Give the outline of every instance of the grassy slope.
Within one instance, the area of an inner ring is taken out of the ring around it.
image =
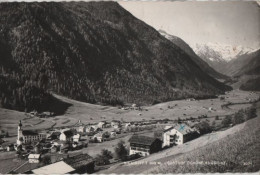
[[[259,164],[259,142],[256,137],[259,137],[259,130],[258,125],[260,118],[259,107],[260,109],[260,104],[258,104],[258,117],[249,121],[233,127],[229,129],[204,135],[183,145],[176,146],[154,154],[142,159],[129,164],[119,164],[111,167],[108,169],[96,173],[103,174],[115,173],[119,174],[124,173],[124,174],[141,173],[184,173],[207,172],[226,172],[230,171],[241,172],[258,171],[257,165]],[[227,166],[223,166],[189,165],[167,165],[167,162],[174,162],[176,161],[181,162],[188,161],[192,162],[201,161],[217,161],[221,162],[224,161],[228,162]],[[252,165],[244,166],[240,164],[245,163],[252,162]],[[152,164],[156,162],[156,165]]]
[[[185,162],[189,161],[193,162],[200,161],[213,161],[226,162],[225,166],[221,165],[208,165],[204,164],[200,165],[199,164],[191,165],[187,163],[183,165],[161,165],[158,170],[153,170],[152,173],[193,173],[200,172],[204,173],[209,172],[254,172],[259,171],[260,159],[260,140],[259,142],[260,130],[259,126],[260,118],[260,103],[258,103],[258,117],[250,120],[246,122],[245,126],[242,130],[238,132],[228,136],[218,141],[196,150],[185,154],[179,157],[171,159],[170,161],[174,161]]]

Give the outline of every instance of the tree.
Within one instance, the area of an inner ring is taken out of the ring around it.
[[[244,111],[242,110],[240,110],[236,113],[235,114],[233,120],[233,124],[239,124],[244,122],[245,121],[244,118]]]
[[[115,150],[115,153],[116,157],[123,161],[126,160],[126,156],[127,158],[128,151],[124,144],[125,142],[121,140],[117,145],[114,150]]]
[[[9,137],[9,135],[8,130],[5,134],[5,137]]]
[[[247,120],[257,117],[256,110],[256,109],[254,106],[250,108],[247,113],[246,120]]]
[[[104,156],[108,158],[108,159],[112,159],[113,158],[112,153],[112,152],[106,149],[102,149],[101,153],[103,157]]]
[[[222,125],[225,127],[227,127],[232,123],[232,119],[231,116],[226,116],[222,121]]]
[[[212,129],[209,124],[208,122],[204,121],[203,121],[195,125],[195,126],[199,131],[201,134],[205,134],[211,132],[212,130]]]
[[[43,157],[42,162],[45,164],[43,165],[47,165],[51,163],[51,159],[49,155],[47,155]]]
[[[110,162],[109,160],[113,158],[112,153],[109,151],[105,149],[104,148],[101,152],[101,156],[99,153],[96,157],[95,160],[96,165],[106,165],[110,163]]]

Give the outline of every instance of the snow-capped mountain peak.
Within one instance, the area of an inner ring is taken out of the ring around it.
[[[215,61],[220,62],[220,61],[224,62],[228,62],[236,58],[241,55],[248,54],[254,51],[254,49],[248,47],[244,47],[239,45],[238,46],[234,46],[226,44],[212,43],[208,43],[206,44],[196,44],[196,45],[192,47],[194,49],[195,53],[202,57],[206,57],[212,61],[214,60]]]

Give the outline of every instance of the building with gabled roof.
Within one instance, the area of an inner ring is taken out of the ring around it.
[[[66,130],[64,131],[60,134],[59,139],[62,141],[72,141],[73,140],[74,132],[71,130]]]
[[[48,165],[35,169],[32,170],[32,173],[35,174],[65,174],[72,173],[76,170],[69,165],[63,161],[59,161],[61,162],[58,162]]]
[[[35,131],[29,130],[23,130],[22,127],[21,119],[18,126],[18,127],[17,144],[19,145],[23,143],[25,143],[36,142],[46,138],[46,134],[44,133],[39,133]]]
[[[75,169],[75,172],[73,173],[81,173],[79,174],[86,173],[93,173],[94,171],[94,159],[90,156],[87,154],[80,154],[76,155],[70,155],[63,161]]]
[[[160,150],[162,146],[161,145],[161,141],[158,139],[153,137],[149,137],[140,135],[134,135],[129,139],[130,145],[130,150],[129,154],[131,155],[136,154],[140,154],[142,156],[146,156],[151,154]]]
[[[29,154],[28,159],[30,164],[31,163],[39,163],[40,161],[40,159],[41,155],[39,154]]]
[[[161,146],[165,147],[168,146],[179,145],[184,143],[195,138],[197,135],[198,137],[198,132],[195,130],[189,127],[188,125],[184,124],[176,124],[178,125],[167,127],[163,132],[163,145]]]

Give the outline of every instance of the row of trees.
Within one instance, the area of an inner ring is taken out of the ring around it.
[[[122,161],[123,161],[127,160],[127,156],[129,151],[125,144],[125,142],[121,140],[114,149],[114,155],[111,151],[104,149],[101,151],[101,154],[99,154],[95,157],[95,161],[96,165],[105,165],[110,164],[110,161],[113,157],[118,159]]]
[[[235,113],[233,117],[230,115],[226,116],[222,121],[222,125],[225,127],[227,127],[231,125],[231,124],[234,125],[242,123],[247,120],[257,117],[256,111],[256,107],[254,103],[253,106],[247,109],[241,109],[237,112]]]

